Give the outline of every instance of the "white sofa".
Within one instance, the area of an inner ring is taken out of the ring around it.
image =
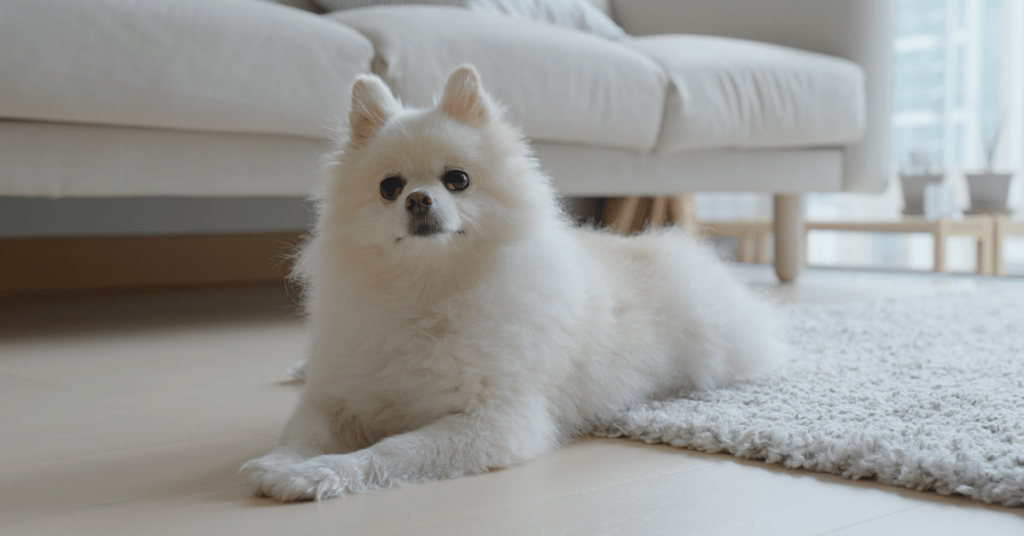
[[[449,69],[465,61],[477,65],[487,86],[520,122],[561,193],[567,196],[665,195],[698,191],[756,191],[776,194],[776,269],[783,281],[795,278],[801,266],[802,192],[879,192],[886,186],[891,59],[892,4],[887,0],[593,0],[635,38],[616,41],[533,21],[446,7],[418,6],[364,8],[322,15],[303,0],[275,2],[239,0],[7,0],[0,9],[0,196],[87,197],[179,196],[184,197],[307,196],[316,182],[316,162],[336,121],[346,113],[349,86],[356,75],[375,71],[407,103],[426,106]]]

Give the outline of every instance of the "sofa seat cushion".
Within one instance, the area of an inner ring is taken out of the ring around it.
[[[640,52],[593,35],[518,18],[438,6],[389,6],[347,10],[327,15],[338,22],[358,30],[373,42],[377,53],[373,69],[407,105],[427,108],[453,68],[466,62],[476,66],[488,91],[510,109],[510,116],[522,124],[526,136],[535,140],[598,145],[649,151],[655,146],[661,124],[668,81],[662,67]]]
[[[671,81],[662,132],[656,151],[666,153],[709,148],[801,147],[839,145],[859,140],[865,129],[865,83],[862,68],[845,59],[769,44],[729,38],[697,35],[657,35],[626,40],[626,45],[651,57],[665,69]]]
[[[358,33],[314,14],[268,2],[245,0],[20,0],[0,3],[0,31],[4,46],[0,47],[0,117],[22,119],[212,131],[276,134],[321,138],[329,137],[332,118],[346,114],[349,88],[356,75],[368,72],[373,56],[372,44]]]

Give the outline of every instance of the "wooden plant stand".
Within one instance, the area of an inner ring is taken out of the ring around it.
[[[805,230],[824,230],[903,233],[920,232],[931,234],[935,242],[935,271],[946,272],[945,249],[946,237],[958,235],[974,236],[978,244],[978,273],[988,275],[992,274],[1007,275],[1003,255],[1003,239],[1007,236],[1024,236],[1024,221],[1011,220],[1005,216],[976,215],[966,217],[960,221],[946,220],[930,221],[920,217],[909,216],[897,221],[877,222],[805,222]],[[699,226],[705,234],[736,237],[740,240],[737,255],[737,262],[769,264],[767,241],[768,235],[773,232],[772,220],[747,220],[731,222],[701,222]]]
[[[617,233],[626,235],[641,231],[647,226],[658,227],[673,223],[698,236],[733,236],[740,239],[736,257],[737,262],[769,264],[768,237],[775,230],[772,220],[750,220],[727,222],[697,222],[692,194],[678,196],[645,198],[639,197],[609,198],[605,202],[603,222]],[[973,236],[977,242],[978,273],[985,275],[1006,275],[1003,253],[1003,239],[1007,236],[1024,236],[1024,221],[1012,220],[1002,215],[971,215],[959,220],[928,220],[921,216],[905,216],[899,220],[879,222],[864,221],[852,222],[804,222],[804,238],[808,230],[825,230],[859,232],[909,233],[918,232],[932,235],[934,242],[934,271],[946,274],[946,239],[951,236]]]
[[[1024,237],[1024,221],[1016,220],[1010,220],[1006,215],[996,215],[992,216],[993,222],[993,264],[994,270],[997,275],[1006,275],[1006,271],[1005,262],[1003,256],[1003,239],[1007,236],[1017,236]]]
[[[915,232],[930,233],[934,239],[934,271],[943,273],[947,272],[946,263],[946,239],[950,236],[963,235],[972,236],[977,240],[978,256],[978,274],[991,275],[994,271],[993,263],[995,238],[992,218],[988,216],[967,216],[960,220],[929,220],[919,216],[906,216],[900,220],[885,222],[806,222],[805,230],[825,230],[871,232],[910,233]]]

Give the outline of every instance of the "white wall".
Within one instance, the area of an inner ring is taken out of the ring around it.
[[[302,230],[310,225],[312,213],[309,202],[299,198],[184,198],[162,197],[134,198],[80,198],[56,199],[0,197],[0,238],[44,236],[155,235],[180,234],[266,232]]]

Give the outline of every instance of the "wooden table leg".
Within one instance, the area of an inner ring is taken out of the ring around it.
[[[748,231],[743,233],[739,238],[739,243],[737,249],[737,261],[743,263],[754,263],[756,259],[756,233]]]
[[[993,273],[994,240],[993,223],[992,218],[986,218],[984,228],[980,234],[976,236],[977,240],[977,270],[979,274],[986,275],[992,275]]]
[[[1006,269],[1003,256],[1004,225],[1006,221],[1006,216],[1000,215],[993,216],[992,235],[992,268],[995,275],[1006,276]]]
[[[765,224],[758,227],[755,234],[756,238],[756,262],[759,264],[769,264],[770,260],[768,248],[768,238],[772,231],[771,224]]]
[[[934,272],[946,273],[946,238],[947,240],[946,226],[944,221],[938,221],[934,227],[933,233],[934,241]]]

